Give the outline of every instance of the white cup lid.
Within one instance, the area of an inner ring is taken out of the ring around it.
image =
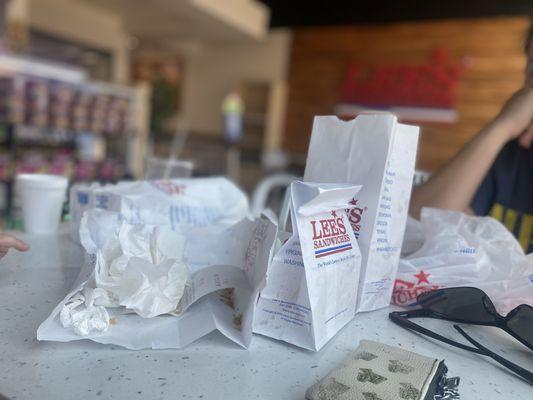
[[[68,183],[68,179],[62,176],[46,174],[18,174],[16,177],[17,184],[25,185],[30,186],[37,187],[45,189],[63,189],[67,187]]]

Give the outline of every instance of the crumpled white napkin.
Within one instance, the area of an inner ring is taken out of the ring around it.
[[[81,292],[74,295],[63,307],[60,313],[60,320],[64,328],[72,327],[75,333],[81,336],[86,336],[94,331],[104,332],[108,329],[110,319],[106,309],[102,306],[94,306],[94,299],[101,296],[107,297],[107,293],[101,289],[91,289],[87,288]]]
[[[109,293],[109,303],[105,303],[103,298],[96,299],[96,305],[113,306],[123,306],[146,318],[168,313],[174,310],[182,296],[189,273],[183,257],[185,240],[183,236],[165,227],[156,227],[144,225],[131,225],[122,221],[117,235],[111,238],[102,249],[96,252],[96,269],[95,274],[96,286],[105,290]]]
[[[189,275],[189,270],[184,259],[185,240],[184,236],[167,228],[147,225],[134,225],[115,219],[111,219],[111,214],[97,211],[95,215],[85,215],[82,221],[82,241],[88,253],[96,254],[94,286],[86,285],[82,292],[75,295],[63,308],[60,314],[60,319],[64,327],[72,327],[77,334],[84,336],[94,331],[105,332],[109,326],[109,316],[105,307],[124,307],[147,319],[174,311],[183,295]]]

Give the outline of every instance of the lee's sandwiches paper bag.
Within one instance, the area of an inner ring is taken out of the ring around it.
[[[208,227],[220,229],[226,228],[235,224],[247,216],[249,210],[247,197],[240,189],[227,179],[220,177],[211,177],[207,178],[191,178],[149,181],[120,182],[113,185],[100,186],[96,184],[89,186],[76,185],[71,189],[72,230],[75,240],[79,240],[79,226],[84,212],[92,208],[118,212],[129,224],[144,224],[170,227],[174,231],[184,230],[186,235],[191,228]]]
[[[274,257],[267,271],[267,285],[261,293],[254,318],[254,332],[291,343],[298,346],[317,351],[347,323],[352,319],[355,313],[357,290],[361,258],[357,243],[346,213],[350,201],[361,187],[355,186],[294,182],[291,186],[291,218],[293,233]]]
[[[353,120],[345,122],[334,116],[315,117],[304,177],[304,181],[359,184],[363,187],[351,201],[352,208],[348,211],[350,224],[358,241],[362,256],[362,262],[357,311],[368,311],[386,307],[390,302],[394,282],[397,271],[411,193],[416,156],[419,128],[398,123],[396,116],[389,114],[363,114]]]

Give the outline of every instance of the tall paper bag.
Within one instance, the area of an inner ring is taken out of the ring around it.
[[[349,211],[349,218],[361,251],[362,258],[357,311],[368,311],[386,307],[390,302],[394,281],[398,266],[401,246],[406,222],[415,166],[419,128],[398,123],[397,118],[391,114],[363,114],[350,121],[342,121],[334,116],[315,117],[304,177],[304,181],[313,182],[345,183],[362,185],[362,189],[353,199],[354,208]]]

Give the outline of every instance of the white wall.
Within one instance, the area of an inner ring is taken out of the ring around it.
[[[269,147],[276,146],[276,135],[280,135],[283,124],[284,103],[286,99],[286,87],[291,38],[290,32],[286,30],[273,30],[264,41],[237,45],[227,44],[206,44],[198,51],[191,53],[188,57],[186,65],[184,88],[182,100],[183,111],[181,117],[192,132],[216,135],[222,131],[222,125],[220,108],[223,98],[230,90],[241,82],[247,81],[267,83],[271,85],[271,99],[268,103],[276,106],[269,106],[267,121],[265,144]]]
[[[270,9],[264,4],[257,0],[188,0],[198,8],[227,23],[227,25],[237,28],[246,33],[251,37],[258,39],[264,39],[267,32],[270,18]]]
[[[32,27],[48,33],[74,40],[108,51],[113,55],[113,77],[115,81],[123,83],[128,81],[130,60],[128,46],[128,36],[120,16],[79,1],[69,0],[10,0],[10,11],[8,8],[8,17],[23,21]]]

